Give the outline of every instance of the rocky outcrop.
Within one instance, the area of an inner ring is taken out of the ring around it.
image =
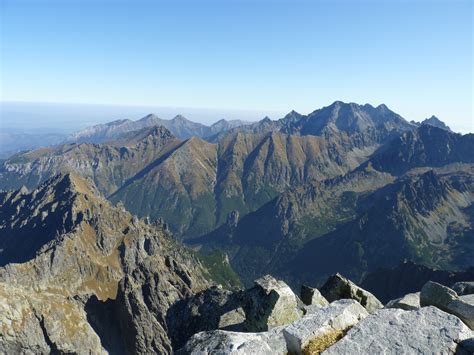
[[[416,292],[418,293],[411,293],[399,298],[390,301],[386,304],[385,308],[397,308],[405,310],[415,310],[420,308],[420,292]]]
[[[113,206],[106,200],[85,180],[73,174],[64,174],[53,178],[32,192],[22,191],[3,194],[0,198],[1,213],[9,223],[0,226],[0,242],[4,251],[15,250],[9,256],[19,260],[34,253],[33,259],[20,263],[11,263],[0,269],[0,352],[15,353],[19,351],[46,352],[101,353],[107,351],[115,353],[170,353],[172,349],[166,317],[168,309],[178,300],[190,296],[210,285],[204,276],[205,271],[188,250],[172,239],[161,223],[151,223],[134,217],[120,206]],[[15,225],[22,225],[22,232],[15,234],[16,239],[9,238],[8,231],[14,229]]]
[[[360,302],[353,299],[341,299],[333,301],[327,306],[305,306],[305,315],[285,325],[276,326],[271,329],[255,333],[216,330],[200,332],[192,336],[184,347],[180,348],[179,354],[201,354],[205,353],[226,354],[245,354],[249,353],[274,354],[333,354],[424,353],[460,354],[465,355],[472,353],[474,333],[459,317],[462,312],[458,311],[458,316],[445,312],[439,308],[448,302],[451,313],[455,313],[458,302],[473,303],[474,299],[473,295],[457,296],[454,291],[435,283],[428,283],[421,292],[422,297],[430,294],[437,306],[427,306],[420,308],[418,293],[411,294],[389,303],[385,309],[375,308],[371,315]],[[259,287],[276,288],[278,281],[265,276],[265,282],[258,280]],[[265,308],[265,300],[261,300]],[[286,312],[283,308],[278,312]]]
[[[333,302],[329,305],[294,322],[290,325],[285,327],[283,331],[286,340],[289,353],[296,354],[300,354],[312,341],[313,345],[330,336],[342,336],[348,329],[356,324],[362,319],[368,316],[367,311],[357,302],[353,300],[341,300]]]
[[[299,309],[296,296],[287,284],[282,281],[277,280],[269,275],[267,275],[255,281],[255,286],[245,292],[244,299],[244,309],[246,316],[245,326],[248,331],[264,331],[278,326],[287,324],[292,322],[300,317],[302,313]]]
[[[434,282],[429,281],[422,289],[420,295],[420,302],[421,306],[427,306],[431,305],[457,316],[463,321],[472,329],[474,329],[474,302],[469,298],[465,298],[459,297],[455,291],[449,288]]]
[[[370,313],[374,312],[378,309],[383,308],[383,304],[373,295],[369,292],[359,287],[351,281],[337,273],[329,278],[326,282],[320,289],[322,295],[330,302],[341,299],[353,299],[359,302]]]
[[[300,294],[302,302],[306,305],[311,306],[309,305],[314,305],[318,306],[323,307],[329,304],[329,303],[321,294],[318,289],[314,288],[304,285],[302,285]]]
[[[322,353],[327,355],[352,354],[377,354],[381,353],[390,354],[410,354],[414,353],[425,354],[431,353],[454,354],[458,349],[458,343],[474,336],[473,332],[459,319],[434,307],[427,307],[414,311],[406,311],[398,309],[387,309],[379,310],[356,325],[348,332],[346,336]]]
[[[467,282],[458,282],[453,285],[452,288],[459,296],[471,294],[474,294],[474,282],[470,282],[466,281]]]
[[[196,333],[178,353],[183,354],[201,354],[205,353],[220,354],[285,354],[289,353],[296,354],[301,353],[310,342],[326,342],[330,339],[337,339],[345,333],[349,328],[368,315],[367,311],[358,303],[352,300],[341,300],[321,308],[315,308],[313,312],[285,326],[279,326],[266,331],[255,333],[235,332],[219,330]]]

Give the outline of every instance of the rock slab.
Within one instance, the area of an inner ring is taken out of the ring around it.
[[[429,281],[423,287],[420,294],[420,303],[422,307],[431,305],[439,308],[440,309],[457,316],[463,321],[472,329],[474,329],[474,303],[471,297],[459,297],[455,291],[447,287],[435,282]]]
[[[367,311],[356,300],[338,300],[314,313],[308,315],[296,321],[290,325],[284,328],[283,333],[286,339],[288,351],[295,354],[301,354],[303,349],[307,346],[309,342],[316,339],[335,332],[343,332],[356,324],[362,319],[369,315]]]
[[[319,290],[302,284],[300,296],[303,303],[308,306],[313,305],[323,307],[328,305],[329,303],[321,294]]]
[[[282,327],[278,327],[267,332],[255,333],[245,333],[220,330],[201,332],[193,335],[183,348],[178,351],[177,354],[204,354],[223,355],[231,354],[235,355],[240,354],[244,355],[249,354],[258,354],[267,355],[280,354],[282,355],[287,353],[286,343],[282,331]]]
[[[351,354],[430,354],[434,353],[445,354],[454,354],[458,349],[458,344],[474,336],[474,332],[469,329],[460,319],[437,308],[429,306],[415,311],[406,311],[398,309],[386,309],[380,310],[366,318],[351,329],[345,337],[322,353],[328,355]]]

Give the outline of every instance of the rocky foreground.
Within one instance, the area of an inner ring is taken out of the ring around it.
[[[233,310],[221,309],[218,329],[195,333],[177,353],[181,354],[366,354],[472,354],[474,350],[474,304],[473,283],[459,283],[454,286],[460,293],[434,282],[428,282],[419,293],[409,294],[384,306],[376,297],[337,273],[330,278],[320,290],[303,285],[300,300],[285,283],[268,276],[256,280],[254,287],[241,293],[240,307]],[[195,297],[206,298],[205,294],[213,291],[207,290]],[[231,300],[233,295],[226,295],[223,299]],[[238,306],[234,299],[234,307]]]

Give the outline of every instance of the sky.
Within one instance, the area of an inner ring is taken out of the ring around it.
[[[93,103],[117,108],[113,115],[120,116],[124,107],[191,108],[233,118],[239,113],[252,112],[244,118],[268,115],[275,119],[292,110],[307,113],[338,100],[375,105],[382,103],[409,120],[421,120],[434,114],[446,122],[456,131],[474,132],[473,103],[473,0],[379,0],[273,1],[267,0],[171,1],[69,0],[55,1],[29,0],[0,0],[1,6],[1,73],[1,102],[5,102],[72,103],[63,115],[69,115],[77,104],[88,104],[88,113]],[[89,122],[92,116],[83,113],[82,120]],[[2,109],[2,120],[7,120],[7,110]],[[204,115],[195,114],[198,120],[205,121]]]

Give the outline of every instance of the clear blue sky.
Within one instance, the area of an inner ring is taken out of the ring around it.
[[[231,1],[86,1],[43,1],[1,0],[1,65],[2,101],[66,102],[241,109],[308,112],[337,100],[377,104],[384,103],[406,118],[418,120],[434,114],[463,131],[473,131],[473,0],[389,1]]]

